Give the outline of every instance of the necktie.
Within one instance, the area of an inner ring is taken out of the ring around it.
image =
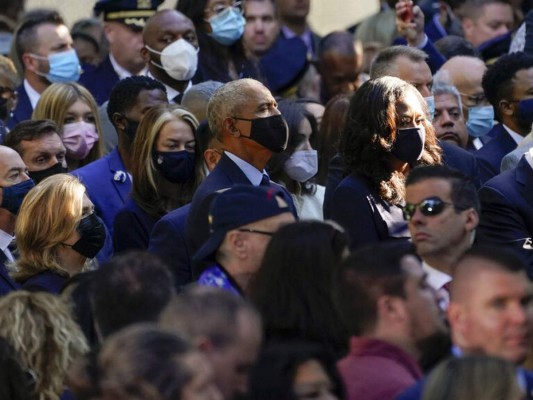
[[[179,94],[175,96],[172,100],[175,104],[180,104],[182,99],[183,95],[184,94],[180,93]]]
[[[264,174],[263,175],[260,184],[260,186],[270,186],[270,179],[269,179],[268,175]]]

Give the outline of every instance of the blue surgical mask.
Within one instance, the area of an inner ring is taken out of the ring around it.
[[[468,109],[468,119],[466,124],[468,132],[470,136],[475,138],[485,136],[492,128],[494,124],[494,110],[492,106],[476,106]]]
[[[54,83],[74,82],[78,81],[81,73],[81,68],[79,60],[75,50],[73,49],[66,51],[53,54],[47,57],[44,57],[33,54],[31,55],[35,58],[48,60],[49,64],[49,72],[46,74],[38,72],[37,74],[45,77],[49,82]]]
[[[217,42],[225,46],[231,45],[239,39],[240,39],[244,32],[245,20],[240,10],[234,7],[229,7],[218,14],[211,17],[208,21],[211,26],[212,31],[209,35]]]
[[[434,118],[435,108],[435,103],[434,96],[430,96],[428,97],[424,97],[425,102],[426,101],[428,108],[429,112],[430,122],[432,122]]]
[[[194,179],[195,167],[195,154],[185,150],[174,152],[165,152],[153,151],[153,159],[155,166],[164,178],[173,183],[184,183],[193,179]]]
[[[2,188],[2,203],[0,204],[0,208],[3,208],[15,215],[17,215],[21,205],[26,195],[35,185],[34,181],[31,179],[29,179],[14,185]]]

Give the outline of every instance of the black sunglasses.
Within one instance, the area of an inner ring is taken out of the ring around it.
[[[407,203],[403,209],[404,219],[410,221],[418,208],[424,216],[434,216],[439,215],[443,211],[446,206],[453,206],[453,204],[444,201],[438,197],[431,197],[424,200],[417,204]]]

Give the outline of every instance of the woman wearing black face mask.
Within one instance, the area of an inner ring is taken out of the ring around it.
[[[20,208],[15,227],[15,232],[19,258],[10,268],[12,277],[26,289],[32,291],[45,291],[58,294],[68,278],[81,272],[84,267],[90,267],[90,262],[104,245],[105,239],[105,229],[101,221],[93,211],[93,206],[86,194],[84,185],[75,177],[65,174],[56,174],[42,181],[27,194]]]
[[[192,114],[179,106],[163,104],[148,111],[141,120],[131,149],[133,165],[131,169],[133,185],[131,194],[124,207],[117,215],[114,221],[113,242],[115,253],[131,249],[147,250],[149,237],[155,223],[168,212],[190,202],[196,188],[204,176],[202,168],[202,156],[199,152],[196,137],[198,122]]]
[[[433,127],[426,117],[429,115],[425,101],[413,86],[397,78],[385,77],[365,82],[355,93],[350,102],[346,124],[339,145],[340,153],[348,174],[332,192],[325,213],[345,228],[350,238],[350,249],[352,250],[365,244],[383,240],[398,239],[406,240],[410,237],[406,222],[403,217],[404,193],[404,181],[410,169],[418,165],[441,164],[441,151],[437,144]]]

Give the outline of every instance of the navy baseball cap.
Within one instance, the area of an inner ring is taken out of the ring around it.
[[[144,28],[147,19],[154,15],[158,7],[164,0],[99,0],[94,7],[94,11],[95,15],[103,15],[104,21],[112,21],[121,22],[127,25],[132,29],[141,30]]]
[[[208,239],[192,258],[194,262],[206,261],[212,259],[215,253],[224,240],[227,232],[254,222],[276,216],[283,213],[292,212],[288,204],[283,197],[283,193],[281,188],[263,186],[241,185],[236,185],[230,188],[220,191],[212,201],[210,207],[208,217],[210,234]]]

